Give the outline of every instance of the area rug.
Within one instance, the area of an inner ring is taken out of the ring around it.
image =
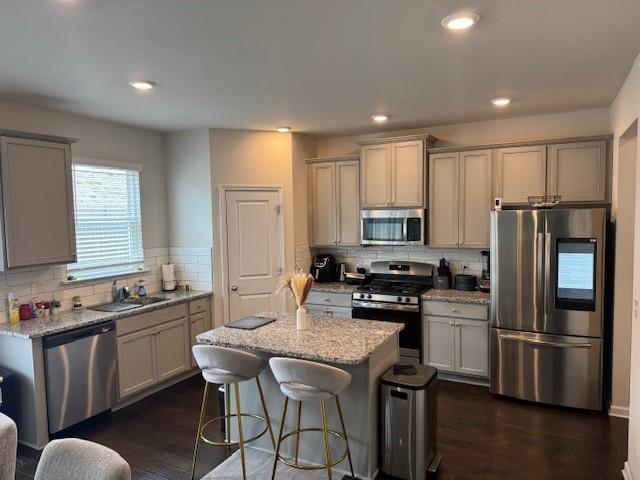
[[[245,457],[247,468],[247,478],[251,480],[270,480],[273,466],[273,455],[250,448],[245,448]],[[236,451],[235,453],[203,478],[203,480],[242,480],[242,469],[241,465],[240,452]],[[307,471],[294,469],[279,461],[277,469],[276,479],[281,480],[327,480],[327,470]],[[335,478],[343,477],[336,473]]]

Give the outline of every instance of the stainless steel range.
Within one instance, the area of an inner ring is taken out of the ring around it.
[[[356,290],[352,297],[352,317],[357,318],[403,323],[405,327],[400,334],[400,353],[402,360],[420,364],[422,357],[422,319],[420,295],[432,287],[433,266],[429,264],[416,262],[378,261],[371,264],[371,276],[369,282]]]

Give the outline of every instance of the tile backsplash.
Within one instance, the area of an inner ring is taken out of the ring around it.
[[[54,298],[61,301],[61,310],[71,310],[73,296],[80,296],[85,307],[111,301],[111,289],[114,278],[82,282],[74,284],[62,284],[67,276],[67,267],[63,265],[14,269],[10,272],[0,272],[0,323],[8,322],[6,298],[9,292],[16,294],[20,303],[29,303],[32,299],[37,298],[47,301]],[[144,249],[144,267],[151,271],[135,275],[127,275],[116,279],[117,288],[125,286],[134,288],[139,279],[144,279],[147,293],[152,294],[161,292],[161,265],[170,261],[175,264],[176,276],[180,282],[186,281],[195,290],[212,290],[211,261],[211,247],[160,247]]]
[[[193,247],[169,246],[169,261],[175,265],[175,273],[177,280],[181,283],[188,282],[193,290],[212,290],[212,251],[211,247]]]
[[[67,276],[67,267],[63,265],[52,266],[21,268],[0,274],[0,323],[8,321],[6,300],[9,292],[13,292],[17,296],[20,303],[29,303],[32,299],[36,298],[48,301],[54,298],[61,302],[61,310],[70,310],[72,306],[72,297],[80,296],[85,307],[111,301],[111,289],[114,278],[68,284],[63,284]],[[161,288],[161,280],[160,265],[169,261],[169,248],[165,247],[144,249],[144,260],[145,268],[151,271],[137,275],[127,275],[120,278],[116,277],[116,284],[118,288],[125,286],[134,287],[139,279],[143,279],[148,293],[157,293]]]
[[[338,263],[347,263],[347,271],[355,271],[356,267],[364,267],[369,270],[371,262],[381,260],[389,261],[394,260],[403,261],[412,261],[429,263],[437,266],[441,258],[446,258],[453,274],[466,273],[478,276],[482,273],[482,262],[481,249],[449,249],[431,248],[424,246],[391,246],[387,247],[348,247],[310,248],[309,251],[311,256],[323,253],[329,253],[334,255]],[[302,259],[302,255],[296,248],[296,262],[298,262],[298,254]]]

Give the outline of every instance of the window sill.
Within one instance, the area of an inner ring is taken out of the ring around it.
[[[132,270],[113,273],[89,276],[89,275],[76,278],[72,280],[62,280],[60,285],[73,285],[91,283],[98,283],[102,281],[135,276],[151,272],[151,268],[137,268]]]

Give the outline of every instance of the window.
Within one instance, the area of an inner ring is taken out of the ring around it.
[[[80,279],[110,276],[134,271],[143,266],[144,258],[142,239],[139,176],[139,170],[130,168],[83,164],[73,164],[73,181],[75,208],[75,220],[77,251],[77,263],[68,265],[68,271]]]

